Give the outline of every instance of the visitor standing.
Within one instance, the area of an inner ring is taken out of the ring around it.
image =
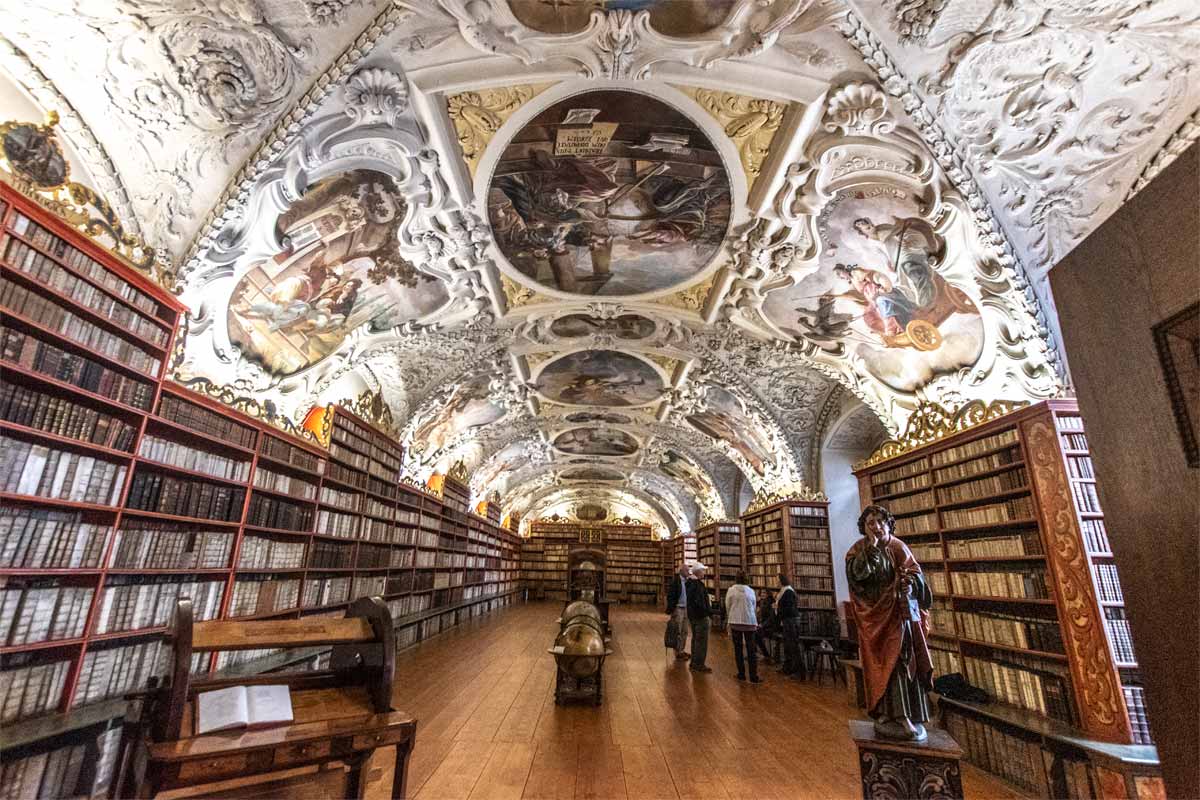
[[[732,636],[738,680],[746,680],[746,660],[749,667],[749,682],[760,683],[757,668],[757,652],[755,640],[758,627],[756,612],[756,597],[752,588],[747,585],[747,579],[744,572],[738,572],[735,583],[728,588],[724,600],[725,614]]]
[[[674,627],[676,659],[686,659],[690,655],[687,651],[688,632],[689,627],[687,593],[686,584],[690,576],[690,569],[686,562],[680,564],[676,574],[672,580],[668,591],[666,612],[669,618],[668,624]]]
[[[806,671],[800,651],[798,598],[792,586],[788,574],[779,574],[781,588],[776,601],[776,614],[782,631],[785,661],[780,671],[786,675],[798,675],[802,678],[806,678]]]
[[[707,590],[703,582],[706,572],[706,565],[696,562],[691,569],[693,577],[687,581],[685,587],[687,595],[687,614],[691,626],[692,642],[692,653],[689,667],[692,671],[706,673],[713,671],[706,663],[708,636],[711,624],[712,608]]]
[[[764,591],[764,596],[759,600],[757,612],[758,629],[755,634],[756,646],[762,653],[765,660],[772,661],[773,657],[770,647],[771,639],[778,631],[778,625],[775,610],[775,594],[769,589]]]

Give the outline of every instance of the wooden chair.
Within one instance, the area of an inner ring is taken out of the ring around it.
[[[345,618],[312,617],[301,619],[250,621],[226,620],[194,623],[190,600],[178,601],[172,635],[174,650],[170,683],[152,693],[130,713],[120,796],[144,797],[363,797],[389,770],[382,748],[395,748],[391,798],[404,798],[407,760],[415,739],[416,720],[391,708],[395,647],[391,617],[381,599],[363,597],[351,604]],[[294,722],[272,728],[193,735],[196,694],[229,686],[283,684],[289,686]],[[193,654],[216,651],[325,646],[330,646],[329,667],[324,670],[229,677],[194,676],[189,673]]]

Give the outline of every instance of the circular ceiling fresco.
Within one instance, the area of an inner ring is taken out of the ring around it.
[[[712,140],[689,118],[660,100],[634,91],[604,90],[580,93],[554,103],[533,117],[508,143],[495,166],[487,196],[488,214],[499,250],[518,273],[541,287],[575,295],[626,296],[671,289],[704,271],[716,255],[728,229],[732,199],[729,178]]]
[[[568,354],[546,365],[537,377],[536,383],[538,391],[549,400],[566,404],[588,406],[633,406],[642,405],[660,398],[665,388],[663,380],[652,366],[643,360],[619,351],[603,350],[586,350]]]

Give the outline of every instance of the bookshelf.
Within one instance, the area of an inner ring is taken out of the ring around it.
[[[530,523],[530,536],[523,540],[520,551],[522,581],[534,597],[541,599],[567,600],[567,567],[569,550],[581,544],[603,551],[606,557],[605,580],[605,596],[612,601],[654,603],[658,598],[662,582],[661,546],[647,525],[602,524],[538,520]]]
[[[922,564],[935,595],[930,642],[936,675],[960,672],[995,699],[984,707],[941,701],[945,720],[971,760],[1042,796],[1087,796],[1111,774],[1122,774],[1121,764],[1138,764],[1141,771],[1155,760],[1116,569],[1108,544],[1083,422],[1073,401],[1052,400],[1003,414],[985,414],[981,425],[948,427],[930,443],[890,455],[888,443],[856,471],[863,501],[883,504],[897,517],[896,531]],[[1119,747],[1128,759],[1095,756],[1101,743]],[[1037,757],[1026,746],[1044,749],[1045,758]]]
[[[166,675],[168,650],[163,635],[177,597],[192,597],[198,618],[266,619],[341,614],[350,601],[363,594],[382,594],[392,612],[401,648],[513,601],[519,596],[519,538],[483,518],[460,511],[400,481],[401,449],[392,438],[339,406],[327,412],[328,446],[292,436],[164,378],[183,306],[157,285],[29,200],[0,183],[0,363],[5,379],[0,390],[3,492],[0,501],[0,796],[102,795],[107,791],[126,695]],[[299,666],[276,652],[241,651],[198,655],[193,670],[240,674]]]
[[[709,570],[708,584],[716,606],[723,610],[724,591],[736,582],[737,573],[742,569],[742,528],[739,521],[712,522],[698,529],[695,536],[696,544],[697,560],[706,565]]]
[[[828,504],[824,502],[786,500],[742,515],[742,558],[752,587],[759,596],[767,589],[778,591],[778,576],[782,571],[789,574],[799,602],[799,623],[802,636],[823,637],[839,637],[840,629],[836,608],[828,520]]]

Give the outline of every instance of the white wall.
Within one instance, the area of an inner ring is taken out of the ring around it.
[[[822,466],[824,490],[829,499],[830,530],[835,590],[840,609],[840,602],[849,599],[844,567],[844,558],[847,551],[859,537],[857,526],[860,504],[857,480],[851,472],[852,464],[866,456],[861,453],[827,449],[822,453]]]

